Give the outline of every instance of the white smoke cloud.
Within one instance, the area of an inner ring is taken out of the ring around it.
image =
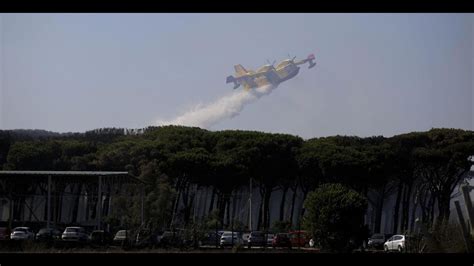
[[[247,91],[242,89],[219,99],[213,103],[206,105],[200,105],[170,121],[157,121],[157,125],[173,125],[194,126],[204,128],[208,128],[218,123],[224,119],[235,117],[243,110],[244,106],[257,100],[261,97],[270,93],[277,87],[270,85],[266,85],[261,87]]]

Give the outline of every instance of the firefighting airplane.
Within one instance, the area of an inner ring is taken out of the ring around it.
[[[316,64],[314,61],[315,57],[312,53],[305,59],[294,62],[295,58],[283,60],[275,67],[271,64],[264,65],[256,71],[247,70],[241,65],[235,65],[236,76],[228,76],[225,83],[234,83],[233,89],[237,89],[240,85],[244,86],[245,90],[248,90],[270,84],[276,86],[282,82],[295,77],[298,73],[300,68],[299,65],[309,62],[309,68],[313,68]]]

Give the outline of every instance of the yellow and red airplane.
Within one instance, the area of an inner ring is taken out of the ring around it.
[[[253,88],[257,88],[266,85],[270,85],[277,86],[282,82],[295,77],[298,73],[300,68],[298,65],[309,63],[309,68],[315,67],[316,63],[314,62],[315,58],[314,54],[310,54],[306,59],[300,60],[295,62],[295,57],[281,61],[275,68],[272,64],[264,65],[256,71],[247,70],[241,65],[235,65],[236,76],[228,76],[225,83],[234,83],[234,89],[238,88],[240,85],[244,85],[245,90],[249,90]]]

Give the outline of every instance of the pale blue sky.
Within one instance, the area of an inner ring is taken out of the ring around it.
[[[239,129],[296,134],[306,138],[339,134],[366,136],[373,135],[389,136],[403,132],[427,130],[433,127],[448,127],[474,129],[473,100],[474,19],[472,14],[2,14],[0,23],[1,67],[0,129],[35,128],[63,132],[88,130],[101,127],[142,127],[151,125],[158,119],[172,119],[198,104],[209,103],[232,92],[232,85],[225,83],[225,78],[233,72],[233,65],[239,63],[249,69],[255,69],[269,60],[285,59],[288,53],[299,58],[314,52],[318,65],[310,70],[303,67],[297,77],[282,84],[269,95],[246,107],[239,116],[224,121],[210,129]]]

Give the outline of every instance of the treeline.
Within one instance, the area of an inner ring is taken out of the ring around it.
[[[301,191],[304,197],[324,183],[341,183],[366,196],[375,212],[374,232],[380,231],[382,214],[386,200],[390,196],[396,197],[393,212],[393,233],[413,228],[414,216],[421,212],[420,221],[428,225],[439,224],[449,219],[451,197],[458,184],[463,180],[473,163],[469,158],[474,152],[474,132],[457,129],[441,129],[397,135],[389,138],[378,136],[364,138],[353,136],[337,136],[316,138],[305,140],[297,136],[237,130],[213,131],[181,126],[160,127],[151,127],[138,131],[112,128],[89,131],[85,133],[50,134],[39,138],[33,138],[10,131],[0,131],[0,166],[5,170],[82,170],[127,171],[146,182],[146,217],[154,227],[167,227],[178,211],[181,215],[180,221],[185,225],[191,222],[197,189],[206,187],[213,190],[208,214],[215,213],[222,223],[228,223],[233,217],[225,217],[233,192],[248,186],[250,178],[260,194],[261,201],[257,203],[260,209],[257,222],[258,228],[270,228],[270,204],[279,204],[279,221],[294,221],[296,191]],[[281,200],[269,202],[274,190],[282,191]],[[292,207],[286,214],[284,206],[288,201]]]

